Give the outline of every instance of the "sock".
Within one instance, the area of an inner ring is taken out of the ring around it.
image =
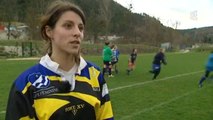
[[[200,86],[206,78],[204,75],[200,80],[199,82]]]
[[[109,68],[109,75],[112,75],[111,70],[111,68]]]

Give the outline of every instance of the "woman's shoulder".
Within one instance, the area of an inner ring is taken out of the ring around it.
[[[38,71],[40,64],[36,64],[32,66],[27,69],[20,74],[20,76],[26,76],[31,73],[37,71]]]
[[[15,82],[16,86],[19,90],[23,90],[24,88],[28,83],[29,82],[28,79],[29,76],[34,73],[38,73],[39,67],[41,65],[37,64],[35,65],[34,65],[30,67],[24,71],[18,76],[14,82]]]
[[[86,61],[87,63],[88,68],[89,67],[93,67],[99,70],[100,70],[100,67],[94,63],[90,61]]]

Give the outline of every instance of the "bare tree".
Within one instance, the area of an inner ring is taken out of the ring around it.
[[[111,13],[111,9],[110,8],[112,0],[101,0],[100,3],[100,14],[102,21],[103,19],[103,24],[104,28],[103,26],[104,30],[105,36],[108,36],[109,32],[109,25],[112,17]]]
[[[32,0],[28,2],[28,7],[25,9],[28,11],[25,18],[26,23],[29,27],[30,33],[30,38],[33,39],[40,39],[39,29],[40,25],[39,22],[44,11],[46,4],[48,4],[48,1],[42,0]]]

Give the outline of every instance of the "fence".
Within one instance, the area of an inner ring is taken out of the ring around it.
[[[28,42],[19,42],[11,43],[4,45],[5,44],[0,45],[0,54],[1,58],[8,57],[6,58],[15,57],[26,57],[39,56],[41,53],[42,46],[43,45],[39,46],[40,44],[36,42],[26,41]]]
[[[15,42],[10,43],[6,44],[3,44],[0,42],[3,45],[0,45],[0,56],[13,57],[26,57],[39,56],[43,55],[44,51],[44,45],[43,41],[17,41]],[[141,44],[117,44],[119,50],[121,54],[130,54],[133,48],[136,48],[138,51],[138,53],[145,53],[152,52],[156,52],[158,48],[156,47],[148,46]],[[102,55],[102,51],[104,44],[82,44],[81,47],[81,53],[87,55]]]

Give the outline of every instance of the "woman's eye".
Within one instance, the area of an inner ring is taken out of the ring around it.
[[[72,25],[70,24],[65,24],[64,27],[68,29],[72,27]]]
[[[83,26],[79,26],[79,30],[82,31],[84,31],[84,26],[82,25]]]

